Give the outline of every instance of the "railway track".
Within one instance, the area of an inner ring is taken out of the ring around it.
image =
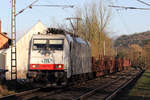
[[[26,100],[35,99],[37,96],[40,97],[46,96],[48,94],[54,94],[63,90],[62,88],[66,88],[64,87],[49,87],[45,86],[47,87],[32,89],[33,90],[29,90],[22,92],[18,93],[6,96],[5,95],[2,99],[1,97],[0,100]]]
[[[130,78],[127,79],[127,80],[124,78],[120,78],[110,83],[103,86],[104,87],[99,87],[83,95],[78,98],[74,99],[75,100],[112,100],[117,94],[118,93],[124,88],[132,82],[141,75],[141,72],[138,73],[134,76]]]
[[[14,99],[19,100],[111,100],[117,93],[121,91],[121,89],[128,85],[131,82],[141,74],[141,71],[137,70],[136,71],[130,70],[129,70],[122,72],[118,72],[115,74],[108,75],[101,78],[97,78],[93,80],[90,80],[86,82],[81,83],[66,87],[56,88],[47,88],[43,89],[39,88],[34,90],[27,91],[13,95],[2,98],[2,100],[10,100]]]

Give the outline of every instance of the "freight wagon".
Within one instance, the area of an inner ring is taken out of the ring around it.
[[[100,77],[98,76],[103,76],[111,73],[115,73],[115,72],[124,70],[128,69],[131,65],[131,61],[129,59],[125,58],[112,57],[108,57],[104,56],[106,57],[102,57],[96,58],[92,57],[92,70],[94,74],[95,72],[95,76]]]

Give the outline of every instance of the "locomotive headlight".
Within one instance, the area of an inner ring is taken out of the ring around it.
[[[35,68],[40,66],[39,65],[34,65],[31,67]]]
[[[56,68],[62,68],[62,65],[56,65]]]
[[[58,65],[58,68],[62,68],[62,65]]]
[[[34,68],[37,66],[35,65],[31,66]]]

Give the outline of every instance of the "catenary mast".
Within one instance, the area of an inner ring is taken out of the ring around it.
[[[16,0],[11,0],[11,80],[16,80],[17,78],[17,61],[16,56],[17,58],[16,54],[17,56],[16,51]]]

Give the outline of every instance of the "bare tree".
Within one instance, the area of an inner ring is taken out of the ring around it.
[[[98,2],[99,3],[93,1],[91,4],[85,6],[84,9],[79,9],[79,8],[76,10],[75,17],[80,17],[82,20],[78,23],[74,22],[74,26],[78,26],[76,33],[77,34],[84,39],[90,41],[92,50],[92,56],[97,56],[97,58],[100,54],[100,56],[104,55],[104,50],[106,55],[107,53],[107,57],[108,56],[112,55],[111,52],[113,46],[112,45],[112,40],[108,37],[106,33],[107,29],[107,27],[109,24],[111,16],[111,12],[110,9],[106,8],[103,3],[102,1]],[[104,48],[105,47],[107,48]]]

